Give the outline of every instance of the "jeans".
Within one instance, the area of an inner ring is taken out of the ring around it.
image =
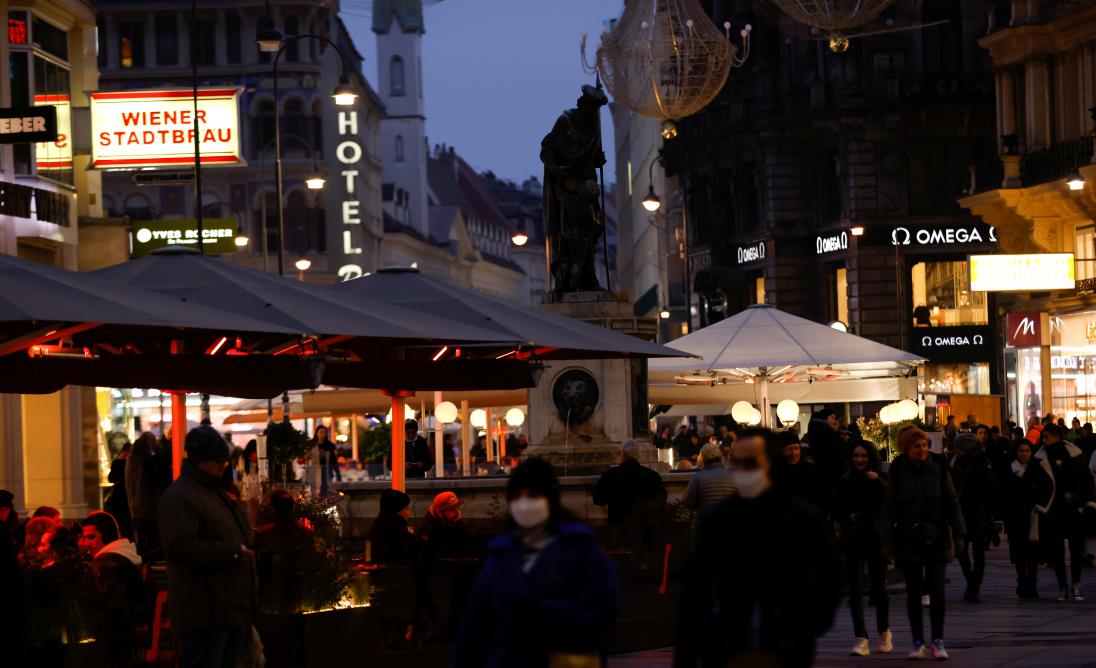
[[[848,588],[849,606],[854,626],[855,636],[859,638],[867,638],[864,605],[864,583],[863,576],[865,565],[868,569],[870,588],[876,610],[877,631],[881,632],[889,630],[889,599],[886,589],[885,577],[886,571],[886,561],[877,546],[850,546],[845,557]]]
[[[907,590],[907,609],[913,641],[925,642],[923,623],[922,596],[926,594],[931,596],[930,613],[932,640],[942,639],[945,614],[945,573],[947,564],[945,560],[933,560],[931,561],[911,561],[902,563],[901,567]]]
[[[983,580],[985,569],[985,556],[989,546],[987,540],[975,540],[966,546],[957,556],[962,572],[967,583],[967,591],[977,593]],[[973,564],[970,554],[973,550]]]
[[[237,627],[239,628],[199,630],[183,633],[181,639],[180,668],[235,668],[243,651],[245,639],[250,631],[250,627]]]
[[[1077,585],[1081,582],[1082,568],[1085,561],[1085,538],[1080,513],[1075,517],[1067,516],[1048,517],[1040,526],[1040,541],[1048,565],[1054,570],[1060,590],[1067,587],[1065,564],[1065,542],[1068,541],[1072,582]]]

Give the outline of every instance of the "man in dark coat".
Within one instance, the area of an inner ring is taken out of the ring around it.
[[[829,409],[822,409],[814,414],[808,426],[809,455],[819,470],[822,485],[827,499],[831,496],[837,483],[847,471],[848,448],[842,440],[839,433],[840,426],[835,412]]]
[[[406,563],[410,558],[412,538],[408,522],[410,514],[410,499],[408,495],[396,489],[385,489],[380,496],[380,511],[378,517],[373,521],[367,536],[371,551],[371,561],[380,564],[393,564]]]
[[[980,603],[979,593],[985,570],[985,554],[996,534],[993,503],[996,498],[996,485],[988,458],[976,436],[963,432],[956,435],[953,445],[956,455],[952,463],[952,480],[957,493],[966,529],[966,546],[957,556],[967,584],[963,599],[969,603]]]
[[[181,477],[168,488],[160,502],[158,512],[163,544],[167,556],[172,628],[181,638],[181,667],[235,666],[254,619],[256,604],[256,578],[251,526],[242,508],[227,493],[222,483],[222,476],[228,465],[229,447],[211,426],[199,426],[186,435],[186,454]]]
[[[700,518],[692,565],[682,595],[673,664],[675,668],[722,668],[735,665],[781,665],[789,668],[808,667],[814,658],[816,638],[831,627],[840,599],[841,567],[823,516],[812,506],[772,485],[767,449],[771,447],[772,433],[765,429],[749,428],[736,440],[731,462],[737,488],[735,494]]]
[[[418,434],[418,421],[408,418],[405,422],[405,464],[406,478],[425,478],[426,472],[432,469],[434,465],[434,458],[431,453],[429,446],[425,438]]]
[[[592,500],[595,505],[607,507],[609,524],[618,540],[633,548],[653,549],[653,526],[656,514],[665,504],[667,494],[661,475],[651,469],[644,466],[638,461],[639,447],[632,439],[621,443],[622,462],[606,471],[599,479],[592,493]],[[632,530],[638,530],[640,534],[637,545],[634,538],[625,534],[630,534]]]

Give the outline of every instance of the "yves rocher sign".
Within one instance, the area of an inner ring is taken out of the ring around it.
[[[92,166],[98,168],[139,168],[194,164],[195,118],[196,114],[202,165],[244,165],[240,149],[239,126],[239,88],[208,88],[198,90],[198,109],[194,111],[194,94],[192,90],[168,90],[97,92],[89,94],[92,129]]]

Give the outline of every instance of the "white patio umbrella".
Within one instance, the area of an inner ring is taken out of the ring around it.
[[[863,397],[865,392],[852,381],[909,377],[924,360],[916,355],[786,313],[768,304],[757,304],[731,317],[673,341],[673,347],[699,357],[651,359],[649,364],[652,395],[658,394],[662,404],[673,396],[668,386],[683,386],[679,403],[698,404],[695,388],[687,386],[709,386],[713,393],[723,393],[716,387],[733,384],[753,384],[753,397],[762,414],[762,425],[771,424],[770,384],[834,382],[834,389],[847,387],[850,397]],[[830,401],[843,394],[824,392]],[[740,392],[727,392],[723,395],[729,399]],[[779,391],[784,396],[799,393]],[[668,390],[656,393],[656,387]]]

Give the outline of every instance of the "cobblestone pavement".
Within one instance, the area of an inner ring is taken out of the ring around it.
[[[1060,603],[1055,600],[1057,590],[1053,573],[1045,568],[1040,571],[1039,588],[1041,599],[1037,601],[1021,601],[1014,594],[1015,574],[1007,556],[1007,546],[1003,544],[988,553],[986,578],[982,590],[982,603],[974,605],[962,602],[964,583],[958,564],[954,562],[948,566],[948,600],[945,639],[953,665],[976,668],[1017,667],[1059,668],[1089,666],[1096,667],[1096,570],[1084,570],[1086,602],[1080,603]],[[892,665],[904,661],[910,644],[909,629],[905,613],[905,593],[900,583],[891,586],[891,629],[895,637],[895,653],[888,655],[873,654],[868,658],[850,657],[848,651],[853,645],[853,631],[847,604],[843,602],[833,628],[819,642],[815,666],[836,667]],[[664,649],[611,658],[608,668],[663,668],[671,665],[672,650]],[[874,608],[868,607],[865,612],[869,630],[874,628]],[[929,624],[927,608],[924,615],[926,632]]]

